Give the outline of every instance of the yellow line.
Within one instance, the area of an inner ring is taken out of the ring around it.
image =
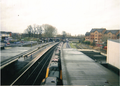
[[[48,67],[46,73],[46,79],[48,77],[49,69]]]
[[[44,82],[46,80],[44,79],[41,81]]]
[[[62,81],[62,70],[60,70],[60,78]]]

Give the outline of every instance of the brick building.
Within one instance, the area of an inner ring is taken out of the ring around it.
[[[85,41],[90,41],[90,32],[86,32],[85,37]]]
[[[102,43],[102,35],[105,33],[106,29],[107,28],[93,28],[90,32],[90,42],[93,42],[94,39],[96,43]]]
[[[120,35],[120,30],[106,30],[106,28],[91,28],[93,29],[89,32],[86,32],[85,37],[85,41],[88,41],[93,42],[93,40],[97,43],[102,43],[102,38],[104,37],[108,37],[108,39],[116,39],[120,38],[119,33]]]
[[[110,39],[117,39],[118,37],[119,32],[120,34],[120,30],[106,30],[104,34],[106,36]]]

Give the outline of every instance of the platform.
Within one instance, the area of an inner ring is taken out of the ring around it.
[[[61,58],[62,70],[62,75],[63,85],[89,85],[93,86],[98,85],[119,85],[119,76],[109,70],[98,63],[97,63],[89,57],[84,54],[81,52],[75,49],[69,48],[65,48],[63,49],[62,50]]]
[[[39,47],[50,43],[43,43],[45,44],[40,44],[30,47],[5,47],[5,49],[0,51],[2,52],[1,53],[0,62],[4,61],[10,58],[18,55],[22,53],[26,52],[26,53],[31,51]]]
[[[32,48],[30,47],[8,47],[8,48],[1,51],[1,53],[0,62],[5,61],[3,60],[9,59],[9,58],[17,55],[24,52],[29,50],[30,49]]]

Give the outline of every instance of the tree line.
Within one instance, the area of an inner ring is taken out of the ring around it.
[[[57,29],[53,26],[48,24],[38,25],[34,25],[36,24],[32,25],[34,26],[30,25],[26,28],[24,32],[26,35],[26,36],[31,37],[41,38],[42,37],[53,37],[57,35]]]
[[[62,34],[57,34],[57,30],[56,27],[53,26],[48,24],[38,25],[34,24],[33,26],[31,25],[30,25],[25,29],[24,34],[25,36],[30,37],[34,37],[38,38],[45,37],[60,37],[64,38],[69,37],[80,37],[81,39],[81,35],[75,36],[71,36],[71,34],[66,32],[67,31],[62,31]]]
[[[60,38],[64,39],[68,37],[77,38],[75,37],[80,38],[80,41],[83,41],[84,39],[84,35],[77,35],[73,36],[69,33],[65,32],[67,31],[62,31],[62,33],[60,34],[57,33],[57,28],[53,26],[48,24],[39,25],[33,24],[35,25],[28,25],[26,29],[25,28],[24,33],[20,34],[21,33],[12,33],[12,38],[15,39],[19,39],[20,40],[26,38],[39,38],[40,39],[44,37],[48,38],[53,37],[62,37]]]

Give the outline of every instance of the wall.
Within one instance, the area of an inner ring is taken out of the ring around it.
[[[107,42],[107,63],[108,63],[118,68],[119,70],[120,68],[120,43],[109,40]]]

